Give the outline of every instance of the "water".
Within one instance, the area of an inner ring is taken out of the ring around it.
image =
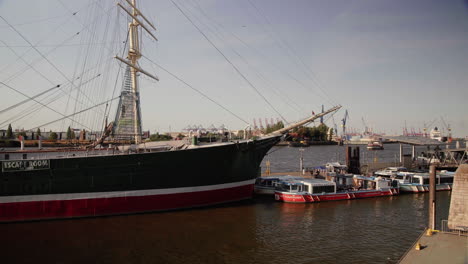
[[[413,243],[426,226],[428,194],[410,194],[391,197],[384,197],[360,200],[327,202],[314,204],[291,204],[274,202],[272,197],[258,197],[252,200],[217,207],[160,213],[68,220],[7,224],[0,225],[2,263],[143,263],[395,263]],[[275,148],[268,158],[272,163],[272,170],[277,169],[289,170],[298,167],[298,148]],[[304,149],[304,161],[307,166],[320,165],[330,160],[342,146],[316,146]],[[447,219],[450,196],[450,192],[438,192],[437,221]],[[380,159],[392,159],[394,150],[387,148],[378,154]]]
[[[332,161],[338,161],[345,165],[345,150],[346,146],[328,145],[321,146],[314,146],[303,148],[304,167],[309,167],[320,166]],[[299,171],[300,169],[299,161],[301,153],[300,148],[288,147],[274,147],[265,158],[262,165],[263,170],[266,168],[265,161],[270,160],[272,172],[289,171]],[[367,150],[366,145],[358,145],[360,149],[360,153],[361,165],[366,163],[376,161],[378,162],[393,163],[397,166],[399,162],[399,144],[384,144],[385,150]],[[407,145],[403,145],[403,154],[411,154],[411,146]],[[423,151],[427,151],[427,147],[421,146],[416,146],[416,152],[419,153]],[[452,144],[451,149],[455,146]]]

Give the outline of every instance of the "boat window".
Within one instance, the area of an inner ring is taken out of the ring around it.
[[[303,185],[303,191],[305,192],[309,192],[309,186],[305,185]]]
[[[404,176],[400,175],[398,175],[397,174],[396,179],[404,179]]]
[[[279,184],[275,189],[280,191],[284,191],[289,192],[295,190],[297,190],[297,185],[292,185],[286,184],[282,183],[284,184]]]
[[[413,177],[411,181],[411,183],[415,183],[419,184],[420,182],[420,178],[418,177]]]
[[[451,177],[441,177],[440,179],[440,183],[453,183],[453,178]]]
[[[5,154],[5,160],[9,160],[9,154]]]
[[[334,186],[332,185],[328,185],[326,186],[313,186],[312,189],[313,189],[312,193],[314,193],[331,192],[331,193],[335,192]]]
[[[429,184],[429,178],[424,178],[423,180],[423,184]]]

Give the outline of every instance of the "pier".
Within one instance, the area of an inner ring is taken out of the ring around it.
[[[435,224],[431,224],[435,218],[435,210],[429,214],[429,226],[421,235],[399,262],[403,264],[410,263],[468,263],[468,195],[468,164],[464,164],[459,167],[455,175],[453,188],[450,205],[449,220],[443,220],[441,226],[440,230],[435,230]]]
[[[438,263],[458,263],[462,264],[467,263],[468,259],[467,244],[468,246],[468,236],[456,235],[444,233],[435,233],[431,236],[426,236],[425,231],[400,262],[400,264]]]

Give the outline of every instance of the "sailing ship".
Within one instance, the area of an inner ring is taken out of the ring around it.
[[[0,176],[0,222],[71,218],[126,214],[161,211],[207,206],[248,199],[253,195],[255,179],[260,175],[260,164],[265,155],[289,130],[306,124],[314,120],[339,109],[339,105],[264,136],[235,141],[218,142],[207,144],[189,144],[181,141],[162,144],[142,144],[142,129],[138,80],[140,73],[158,81],[156,76],[139,67],[138,60],[142,55],[140,47],[140,31],[143,30],[156,40],[150,28],[155,28],[137,7],[136,0],[126,0],[128,5],[117,4],[130,16],[128,39],[129,46],[127,58],[114,57],[120,62],[126,65],[124,83],[115,120],[105,126],[105,132],[92,144],[82,148],[12,149],[0,151],[0,158],[2,169]],[[131,139],[134,144],[127,148],[105,145],[106,139],[113,134],[123,140]]]

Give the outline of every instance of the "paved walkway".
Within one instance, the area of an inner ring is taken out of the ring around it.
[[[458,264],[468,264],[468,236],[461,236],[453,234],[439,233],[434,233],[433,236],[429,237],[424,234],[418,241],[421,245],[422,249],[418,251],[413,247],[403,258],[400,263],[403,264],[414,264],[423,263],[427,264],[431,263]]]

